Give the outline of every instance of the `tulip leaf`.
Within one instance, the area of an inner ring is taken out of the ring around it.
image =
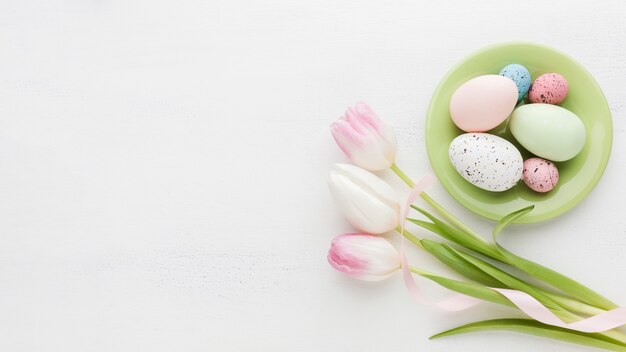
[[[602,310],[586,305],[576,300],[558,295],[548,293],[542,289],[530,283],[522,281],[516,277],[505,271],[488,263],[476,256],[468,252],[452,248],[446,244],[426,239],[420,240],[421,247],[437,258],[441,262],[458,273],[471,280],[489,287],[514,288],[533,295],[545,305],[550,307],[560,316],[565,319],[572,318],[575,316],[564,311],[579,312],[593,315],[603,311]],[[491,275],[466,259],[470,255],[473,261],[477,261],[483,265],[492,270]]]
[[[503,217],[493,231],[493,235],[494,237],[503,230],[510,224],[517,219],[523,216],[528,213],[534,209],[534,205],[529,206],[513,212]]]
[[[458,273],[471,280],[490,287],[503,287],[502,283],[482,271],[475,266],[469,263],[453,251],[450,251],[448,246],[438,242],[422,238],[421,243],[424,249],[437,258],[441,262]]]
[[[476,322],[468,324],[433,335],[429,339],[434,339],[442,337],[474,332],[499,330],[503,330],[523,333],[550,338],[567,342],[599,348],[614,351],[626,351],[626,346],[621,342],[601,334],[595,333],[585,333],[563,328],[547,325],[533,320],[525,319],[497,319]]]
[[[505,216],[496,227],[493,232],[494,244],[489,244],[476,238],[468,233],[451,226],[415,205],[411,206],[426,216],[433,223],[412,219],[407,219],[410,221],[468,249],[513,266],[579,300],[584,303],[606,310],[615,309],[617,305],[591,289],[570,278],[544,266],[511,253],[499,244],[496,239],[497,235],[515,220],[533,210],[532,206],[523,208]]]
[[[500,282],[509,288],[525,292],[532,296],[548,308],[557,312],[554,313],[566,311],[553,300],[539,291],[529,284],[482,260],[463,252],[455,250],[451,247],[444,244],[447,249],[455,253],[460,257]]]
[[[478,238],[455,227],[450,225],[434,216],[425,210],[414,205],[410,206],[425,216],[432,221],[432,223],[438,227],[438,231],[432,231],[435,233],[468,249],[490,256],[498,256],[499,254],[493,247],[482,238]],[[421,226],[423,226],[419,223],[413,222]],[[412,223],[414,219],[409,219]],[[426,227],[427,229],[431,229]]]
[[[515,308],[513,303],[495,291],[485,286],[479,284],[466,282],[447,278],[445,277],[430,273],[421,272],[420,275],[435,282],[441,286],[462,294],[490,302],[504,305]]]
[[[566,276],[539,264],[516,255],[508,251],[497,242],[497,236],[508,224],[532,210],[531,206],[514,212],[504,217],[496,227],[493,232],[493,239],[497,252],[503,257],[505,262],[516,267],[573,297],[585,303],[602,309],[609,310],[617,307],[617,305],[596,292],[576,281]]]
[[[617,305],[584,285],[566,276],[546,267],[534,262],[518,256],[508,251],[498,244],[497,245],[498,249],[506,259],[508,263],[545,282],[571,296],[578,299],[583,302],[602,309],[609,310],[617,307]]]
[[[444,231],[438,226],[436,224],[426,221],[417,219],[407,218],[407,222],[408,221],[419,226],[432,232],[444,238],[452,241],[452,238]]]

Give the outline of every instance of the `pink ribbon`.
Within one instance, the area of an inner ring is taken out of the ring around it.
[[[509,289],[491,288],[507,298],[523,312],[530,317],[542,323],[555,326],[583,332],[592,333],[607,331],[626,324],[626,307],[621,307],[608,311],[571,323],[565,323],[547,308],[534,298],[525,292]]]
[[[409,267],[405,252],[405,239],[403,235],[406,219],[411,206],[423,191],[436,182],[436,178],[431,174],[427,174],[415,184],[410,193],[404,207],[401,220],[401,242],[399,251],[401,259],[403,276],[405,285],[412,297],[423,304],[429,306],[433,306],[442,310],[449,311],[459,311],[467,309],[481,303],[481,300],[465,295],[457,294],[447,299],[441,301],[435,302],[427,298],[421,291],[411,273]]]
[[[524,292],[516,290],[497,288],[490,288],[508,299],[524,313],[533,319],[545,324],[588,333],[607,331],[626,324],[626,307],[620,307],[571,323],[565,323],[535,298]],[[423,304],[447,311],[460,311],[473,307],[483,301],[463,294],[457,294],[444,300],[435,302],[427,298],[421,291],[411,273],[405,253],[405,238],[401,235],[400,254],[404,282],[411,296]],[[410,207],[424,190],[435,183],[436,179],[433,175],[427,174],[412,188],[404,208],[401,221],[401,234],[402,234]]]

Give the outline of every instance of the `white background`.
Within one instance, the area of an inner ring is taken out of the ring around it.
[[[537,41],[569,53],[589,69],[606,94],[614,120],[613,152],[606,173],[589,197],[568,214],[544,224],[515,227],[503,242],[513,250],[568,274],[626,305],[625,127],[626,65],[626,3],[621,1],[394,1],[283,0],[261,1],[224,0],[182,1],[124,0],[0,1],[0,351],[474,351],[582,351],[586,348],[513,333],[485,333],[428,341],[428,335],[477,319],[518,316],[513,310],[488,304],[460,313],[442,313],[410,300],[398,275],[376,285],[352,281],[331,270],[325,259],[331,237],[352,230],[333,205],[325,181],[332,163],[346,160],[330,137],[328,125],[356,100],[364,100],[395,126],[400,145],[399,162],[414,178],[429,170],[423,139],[424,116],[431,94],[445,72],[462,57],[486,45],[511,40]],[[436,185],[430,193],[485,234],[492,224],[467,212]],[[446,273],[415,250],[410,258],[414,263]],[[449,294],[423,282],[433,298]],[[381,174],[403,190],[392,174]]]

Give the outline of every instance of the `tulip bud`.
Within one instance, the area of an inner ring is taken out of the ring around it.
[[[398,224],[400,212],[400,206],[395,192],[391,186],[375,175],[354,165],[346,164],[335,164],[329,175],[329,184],[331,192],[336,202],[350,224],[362,231],[373,234],[380,234],[394,229]]]
[[[366,281],[379,281],[388,277],[401,268],[401,261],[398,253],[389,241],[382,238],[367,234],[352,233],[338,236],[332,240],[330,249],[327,257],[330,265],[337,270],[354,278]]]
[[[387,169],[395,162],[396,152],[396,141],[394,133],[391,127],[378,117],[367,104],[360,102],[353,107],[349,107],[343,116],[331,125],[331,132],[337,144],[351,161],[358,166],[367,170],[376,171]]]

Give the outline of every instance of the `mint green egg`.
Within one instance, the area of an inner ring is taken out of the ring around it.
[[[513,111],[509,124],[510,131],[518,142],[527,150],[535,155],[555,162],[566,161],[576,156],[584,146],[586,138],[585,126],[577,115],[562,107],[550,104],[527,104],[519,107]]]

